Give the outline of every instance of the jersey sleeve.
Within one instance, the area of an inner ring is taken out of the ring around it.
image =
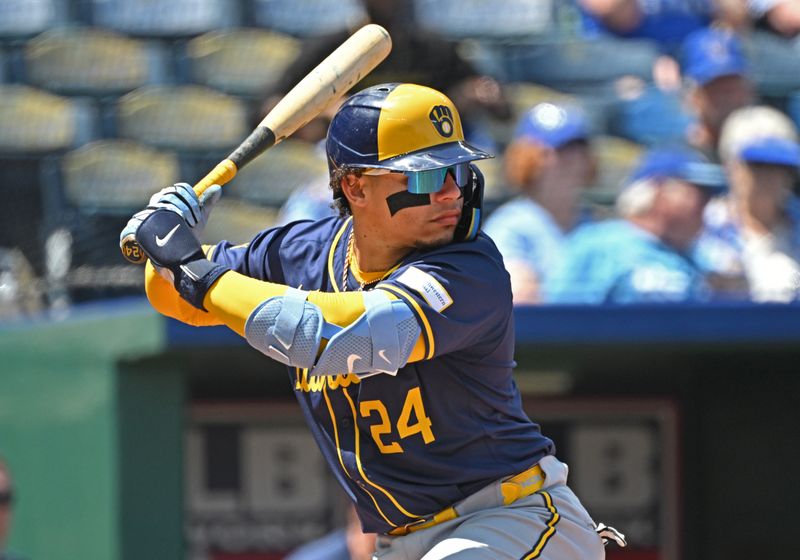
[[[395,295],[410,306],[419,321],[425,346],[425,360],[459,350],[465,355],[488,356],[513,333],[511,288],[508,274],[503,266],[501,257],[491,241],[482,234],[474,242],[452,244],[430,252],[422,257],[400,268],[376,287]]]

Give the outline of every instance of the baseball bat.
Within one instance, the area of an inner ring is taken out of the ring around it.
[[[198,196],[213,184],[223,185],[229,182],[241,168],[268,149],[277,144],[313,119],[328,105],[339,98],[371,71],[389,54],[392,45],[390,36],[384,28],[375,24],[368,24],[358,30],[328,56],[283,97],[250,134],[230,155],[219,163],[193,187]],[[122,254],[130,263],[141,264],[145,262],[146,256],[132,235],[128,235],[120,243]]]

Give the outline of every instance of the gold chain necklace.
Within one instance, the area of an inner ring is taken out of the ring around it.
[[[342,287],[341,291],[344,292],[348,290],[348,285],[347,280],[349,271],[351,266],[351,261],[353,253],[354,237],[354,229],[350,230],[348,238],[342,278]],[[368,284],[374,284],[383,280],[398,267],[395,266],[385,273],[378,279],[370,281],[360,281],[358,291],[363,291]]]

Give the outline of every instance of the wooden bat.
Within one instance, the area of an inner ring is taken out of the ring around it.
[[[213,184],[224,185],[233,179],[238,170],[271,147],[279,143],[310,121],[331,103],[342,96],[386,58],[392,47],[391,38],[384,28],[375,24],[368,24],[352,35],[289,91],[239,146],[193,187],[198,196]],[[130,263],[141,264],[145,262],[146,256],[132,235],[128,235],[120,243],[122,254]]]

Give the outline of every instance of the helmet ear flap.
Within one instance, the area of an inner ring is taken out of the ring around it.
[[[462,194],[464,201],[460,220],[456,227],[454,235],[454,242],[474,240],[480,228],[484,189],[484,176],[478,167],[472,163],[469,165],[470,171],[470,178],[467,184],[463,189]]]

